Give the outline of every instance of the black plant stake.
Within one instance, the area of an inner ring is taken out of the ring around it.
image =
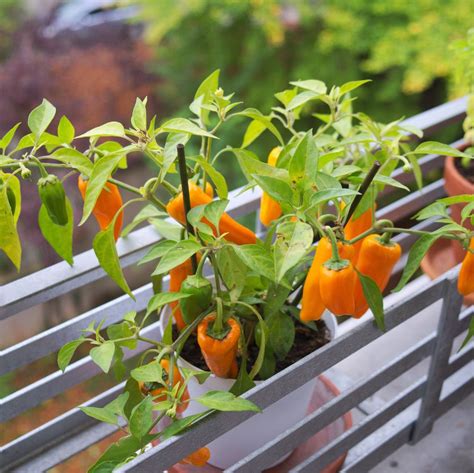
[[[183,201],[185,213],[185,218],[186,228],[188,233],[194,235],[194,230],[187,217],[188,213],[191,209],[190,197],[186,164],[185,156],[185,152],[183,144],[178,144],[177,147],[178,162],[183,196]],[[191,258],[193,273],[195,273],[197,269],[197,259],[196,254],[193,254]]]

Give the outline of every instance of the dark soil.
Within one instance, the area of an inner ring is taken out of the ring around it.
[[[313,330],[302,324],[296,322],[295,333],[295,340],[292,348],[285,359],[277,362],[276,372],[281,371],[316,350],[330,342],[330,333],[324,321],[320,320],[316,321],[317,331]],[[192,334],[188,339],[180,355],[187,361],[202,370],[208,370],[197,343],[196,335]],[[254,345],[249,347],[249,365],[252,366],[258,354],[258,347]],[[173,325],[173,340],[178,336],[178,330]]]
[[[462,160],[460,159],[455,159],[455,166],[459,173],[466,179],[470,182],[474,184],[474,160],[470,160],[469,162],[469,166],[465,168],[462,164]]]

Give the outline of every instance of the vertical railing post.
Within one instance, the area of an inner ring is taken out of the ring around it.
[[[443,384],[445,380],[457,324],[462,305],[462,297],[457,290],[457,272],[451,272],[447,277],[443,292],[443,304],[438,324],[436,341],[431,358],[425,390],[423,394],[420,408],[417,420],[412,431],[410,444],[415,444],[422,438],[431,432],[434,422],[433,414],[439,402]]]

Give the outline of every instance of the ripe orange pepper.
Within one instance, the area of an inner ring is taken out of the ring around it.
[[[345,226],[344,231],[346,240],[350,240],[358,236],[371,228],[373,224],[372,213],[372,209],[370,208],[354,220],[352,216]],[[354,263],[356,263],[359,255],[362,244],[362,239],[354,243],[355,252],[355,256]],[[344,203],[341,207],[344,208]]]
[[[193,271],[191,259],[188,259],[183,263],[170,270],[169,292],[179,292],[182,284],[188,276],[193,274]],[[179,303],[179,301],[175,301],[170,303],[170,308],[171,306],[173,316],[175,320],[177,328],[181,331],[186,325],[183,318]]]
[[[93,214],[102,230],[106,229],[122,206],[123,204],[122,198],[119,190],[117,186],[108,182],[105,187],[101,192],[94,207]],[[116,220],[114,230],[114,237],[116,241],[120,235],[123,223],[123,212],[120,212]],[[83,199],[85,199],[88,181],[80,175],[78,179],[78,187]]]
[[[349,260],[339,260],[337,263],[333,258],[321,266],[320,273],[320,292],[322,300],[326,308],[336,316],[349,315],[353,315],[354,311],[354,291],[357,275],[353,266]]]
[[[197,339],[203,356],[209,369],[217,376],[223,378],[236,378],[238,371],[238,367],[236,358],[239,340],[241,333],[240,325],[233,319],[229,318],[225,323],[230,330],[222,339],[215,338],[212,333],[212,325],[216,318],[216,314],[209,314],[199,323],[197,333]]]
[[[168,386],[168,388],[157,382],[149,383],[139,382],[140,391],[145,395],[151,394],[154,398],[154,402],[159,403],[167,400],[167,395],[163,392],[171,390],[171,387],[168,383],[168,379],[170,368],[168,359],[161,359],[160,364],[163,370],[163,379]],[[185,411],[189,403],[189,393],[187,387],[176,410],[177,413],[181,413]],[[176,365],[173,368],[173,389],[179,382],[181,386],[184,384],[184,380]]]
[[[189,455],[179,462],[182,464],[189,464],[198,467],[204,467],[208,462],[211,456],[210,451],[207,447],[203,447]]]
[[[270,226],[271,222],[279,218],[282,214],[282,210],[280,204],[264,192],[261,199],[260,210],[260,222],[266,226]],[[275,166],[282,149],[281,147],[274,147],[271,151],[268,157],[268,165]]]
[[[460,269],[458,281],[458,290],[460,294],[466,296],[474,292],[474,254],[470,251],[468,251],[465,256]],[[469,246],[469,250],[474,250],[474,238],[471,238]]]
[[[219,224],[219,230],[222,235],[226,232],[225,239],[237,244],[247,244],[256,243],[256,237],[255,233],[239,223],[226,213],[221,216]],[[166,207],[168,214],[183,225],[185,224],[185,211],[182,191],[177,196],[170,200]],[[191,208],[211,202],[212,198],[208,195],[199,187],[193,183],[189,183],[190,198]],[[216,232],[212,225],[207,219],[203,218],[203,222],[210,226]]]
[[[320,320],[325,308],[320,292],[320,272],[322,265],[330,259],[332,255],[332,249],[330,241],[324,236],[317,245],[314,258],[303,287],[303,293],[301,307],[300,317],[303,322],[308,322],[312,320]],[[338,249],[340,257],[352,261],[354,257],[354,246],[338,242]]]
[[[370,277],[377,285],[381,292],[384,290],[388,283],[393,268],[400,258],[402,251],[400,245],[394,242],[384,243],[379,235],[373,234],[363,239],[362,244],[356,266],[357,270],[364,275]],[[357,276],[355,287],[354,298],[355,306],[354,317],[359,318],[367,311],[369,307],[363,292],[362,284]]]

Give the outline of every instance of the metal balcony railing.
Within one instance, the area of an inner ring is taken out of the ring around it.
[[[387,332],[403,323],[438,300],[442,299],[442,308],[437,331],[402,353],[393,360],[312,413],[299,423],[226,471],[233,472],[258,472],[343,415],[424,359],[430,358],[428,374],[290,471],[317,472],[363,440],[365,448],[345,462],[344,471],[367,471],[405,443],[416,442],[429,433],[436,419],[474,390],[474,378],[452,376],[473,359],[474,347],[472,343],[459,353],[451,356],[453,339],[467,329],[474,308],[462,308],[462,300],[456,291],[457,269],[453,269],[435,281],[428,282],[402,301],[385,308]],[[115,432],[115,426],[98,423],[75,408],[3,446],[0,453],[0,471],[38,472],[47,470]],[[91,249],[75,257],[73,268],[62,262],[0,287],[0,320],[15,316],[23,310],[56,298],[85,285],[105,277]],[[153,290],[149,284],[134,291],[137,301],[122,296],[6,349],[1,352],[0,375],[6,374],[56,351],[66,342],[78,337],[91,321],[105,319],[105,327],[118,321],[129,310],[144,310]],[[343,335],[243,395],[264,408],[330,368],[353,353],[383,335],[371,320],[365,320]],[[207,444],[254,414],[249,412],[223,412],[211,416],[183,435],[169,439],[122,467],[119,471],[156,472],[167,469],[198,448]],[[88,356],[68,366],[65,373],[57,371],[4,398],[0,406],[0,421],[5,422],[99,373],[99,369]],[[378,210],[378,217],[399,221],[408,217],[425,205],[444,195],[443,180],[440,179]],[[459,99],[410,118],[406,122],[423,130],[427,135],[461,119],[465,115],[466,99]],[[118,250],[123,267],[136,263],[161,237],[151,226],[136,231],[118,242]],[[257,211],[260,195],[257,190],[240,195],[237,189],[231,196],[230,213],[235,217]],[[86,402],[87,406],[103,406],[116,397],[124,387],[122,383]],[[442,167],[443,157],[427,155],[420,163],[424,174]],[[413,236],[406,235],[396,237],[405,251],[413,242]],[[405,184],[411,183],[412,176],[395,170],[394,177]],[[425,221],[414,226],[428,231],[436,228],[434,221]],[[156,323],[146,328],[147,336],[158,337],[158,327]],[[399,273],[406,259],[402,259],[394,273]],[[405,410],[417,402],[420,407],[414,410]]]

